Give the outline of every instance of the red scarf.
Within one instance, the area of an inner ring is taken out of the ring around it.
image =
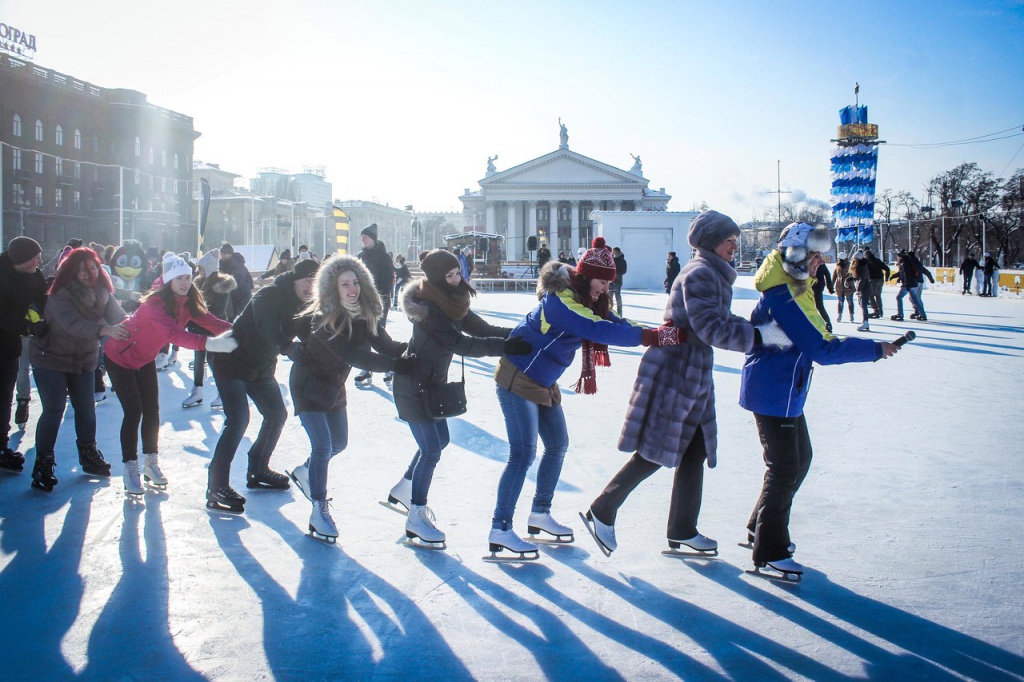
[[[593,394],[597,393],[596,374],[596,366],[609,367],[611,363],[607,345],[597,343],[584,339],[582,343],[582,369],[580,378],[573,388],[576,393]]]

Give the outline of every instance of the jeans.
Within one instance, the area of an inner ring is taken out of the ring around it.
[[[492,521],[492,529],[511,530],[516,503],[522,490],[527,473],[536,456],[538,434],[543,442],[544,452],[538,469],[536,494],[533,500],[532,512],[549,513],[568,444],[568,436],[564,414],[560,405],[542,406],[516,395],[501,386],[497,386],[497,396],[504,416],[509,444],[509,457],[499,482],[496,507]]]
[[[310,440],[312,453],[305,463],[309,473],[310,497],[314,500],[325,500],[329,460],[347,447],[348,439],[347,411],[343,409],[332,412],[318,412],[304,411],[299,414],[300,421]]]
[[[260,471],[266,467],[279,439],[288,415],[279,386],[273,376],[254,382],[246,382],[239,379],[217,377],[216,366],[214,374],[222,401],[225,417],[224,428],[215,448],[209,471],[209,489],[214,490],[229,484],[231,463],[248,426],[250,415],[248,397],[252,399],[263,420],[260,430],[248,453],[250,471]]]
[[[622,296],[621,298],[622,283],[614,283],[614,282],[609,285],[609,294],[613,305],[617,315],[620,317],[622,316]]]
[[[77,440],[79,445],[86,445],[94,443],[96,439],[96,423],[94,393],[94,372],[76,373],[69,373],[38,367],[34,367],[35,384],[43,407],[36,426],[36,448],[38,454],[53,454],[59,428],[65,413],[68,396],[73,409]]]
[[[193,373],[193,384],[197,387],[201,387],[204,385],[205,371],[205,367],[207,360],[207,352],[204,350],[198,350],[194,352]]]
[[[871,295],[869,292],[858,292],[859,305],[862,313],[862,320],[864,323],[868,323],[869,315],[868,308]]]
[[[10,428],[11,428],[12,406],[19,369],[19,356],[0,356],[0,449],[8,447]]]
[[[918,316],[925,315],[925,311],[923,306],[923,302],[921,298],[921,285],[909,288],[902,286],[897,296],[897,314],[902,317],[903,315],[903,298],[909,294],[914,311]]]
[[[442,450],[450,443],[450,436],[446,419],[434,422],[414,423],[408,424],[419,449],[413,458],[405,477],[412,479],[411,503],[415,505],[426,505],[433,474],[441,455]]]
[[[871,299],[870,304],[874,311],[874,313],[880,316],[883,314],[882,293],[885,281],[884,279],[871,279]]]
[[[124,413],[120,433],[123,462],[138,460],[138,445],[140,425],[141,429],[143,453],[158,454],[158,437],[160,422],[158,382],[155,362],[151,361],[137,370],[124,368],[108,358],[107,371],[113,388]]]
[[[816,308],[826,325],[826,328],[830,331],[832,327],[830,318],[824,306],[823,295],[823,290],[815,290],[814,293]]]
[[[704,466],[707,455],[703,431],[698,426],[686,450],[679,466],[675,468],[666,537],[673,540],[687,540],[697,535],[697,522],[701,506]],[[590,508],[599,521],[608,525],[614,525],[619,508],[634,489],[661,467],[636,453],[612,479]]]
[[[850,322],[854,321],[855,315],[855,311],[853,299],[853,289],[847,289],[845,293],[838,296],[838,314],[841,319],[844,309],[844,302],[846,302],[849,312]]]
[[[764,477],[762,490],[748,523],[748,530],[754,534],[753,562],[757,563],[780,560],[791,556],[789,550],[790,538],[788,529],[793,499],[809,470],[812,458],[812,450],[805,417],[787,418],[754,414],[763,451],[763,458],[767,468]]]
[[[19,363],[19,371],[16,386],[16,397],[20,400],[26,400],[30,399],[31,392],[30,371],[30,355],[29,346],[31,337],[24,337],[22,340],[22,351]]]

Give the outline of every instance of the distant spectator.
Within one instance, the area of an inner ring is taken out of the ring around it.
[[[834,294],[835,290],[832,278],[825,263],[822,259],[814,274],[814,283],[812,286],[816,308],[823,319],[825,323],[826,331],[830,333],[833,331],[830,318],[824,306],[823,297],[824,290],[827,286],[830,294]]]
[[[994,274],[998,267],[996,262],[989,252],[985,252],[983,265],[984,279],[983,289],[980,295],[986,297],[993,296],[993,284]]]
[[[543,267],[551,258],[551,252],[546,243],[542,242],[537,252],[537,260],[538,270],[543,269]]]
[[[838,260],[834,268],[832,275],[835,292],[838,298],[838,321],[842,322],[844,307],[846,303],[849,313],[849,321],[854,323],[855,319],[853,296],[855,292],[856,282],[850,271],[847,251],[837,253]]]
[[[981,267],[977,259],[973,258],[973,253],[969,252],[960,265],[959,272],[962,277],[962,294],[971,294],[971,284],[975,271]]]
[[[680,262],[675,251],[671,251],[667,253],[666,278],[664,282],[664,288],[666,293],[670,292],[673,283],[681,270]]]
[[[881,318],[883,314],[883,305],[881,296],[885,281],[889,279],[890,275],[890,268],[881,260],[875,256],[869,246],[863,249],[864,256],[870,275],[871,292],[870,293],[869,304],[873,311],[870,317],[877,318]]]
[[[238,287],[231,292],[232,308],[236,314],[243,310],[248,302],[252,297],[254,283],[243,256],[235,251],[231,243],[225,242],[220,248],[220,271],[234,279]]]
[[[618,246],[612,249],[613,259],[616,266],[616,277],[614,282],[610,283],[609,291],[618,316],[622,317],[622,304],[621,291],[623,284],[623,276],[626,272],[627,268],[627,263],[623,253]]]

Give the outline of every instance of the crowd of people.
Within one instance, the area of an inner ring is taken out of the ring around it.
[[[246,486],[279,490],[295,485],[311,504],[309,532],[328,542],[338,537],[327,492],[328,464],[349,442],[346,384],[351,371],[383,372],[392,389],[398,417],[408,425],[414,450],[410,463],[388,495],[388,506],[404,515],[407,544],[443,549],[447,540],[428,501],[431,482],[450,438],[447,419],[467,411],[463,381],[448,382],[453,357],[496,357],[495,390],[507,429],[508,459],[498,482],[489,540],[492,556],[508,550],[517,561],[537,558],[537,539],[573,542],[573,529],[552,515],[555,492],[570,440],[558,382],[577,354],[582,357],[577,393],[597,392],[597,367],[609,365],[608,345],[645,348],[617,448],[631,456],[581,517],[601,549],[609,556],[618,546],[614,529],[617,510],[638,485],[662,467],[675,469],[666,534],[670,550],[714,555],[718,543],[698,531],[704,471],[717,463],[717,427],[713,371],[715,347],[746,353],[739,404],[754,413],[766,468],[763,488],[747,524],[754,562],[792,576],[801,573],[788,532],[790,508],[812,459],[804,408],[812,363],[868,362],[891,356],[899,349],[891,343],[834,336],[815,289],[816,272],[839,294],[839,320],[857,290],[863,322],[882,313],[875,278],[889,275],[867,250],[839,260],[830,276],[820,254],[829,247],[826,232],[798,222],[789,226],[754,278],[761,297],[749,321],[730,312],[739,227],[727,216],[708,210],[693,220],[687,237],[696,254],[682,268],[675,253],[667,254],[665,323],[652,329],[622,318],[621,290],[626,256],[598,237],[575,258],[547,259],[539,273],[536,306],[511,328],[491,325],[472,310],[473,289],[466,254],[439,249],[419,254],[423,277],[412,278],[403,258],[388,255],[374,224],[362,229],[359,255],[333,255],[321,263],[302,247],[294,260],[289,252],[256,290],[243,258],[227,243],[193,260],[190,254],[146,254],[136,242],[113,249],[72,244],[54,259],[52,277],[45,277],[39,244],[23,236],[12,240],[0,261],[0,468],[20,472],[25,457],[9,448],[11,410],[25,339],[42,410],[37,422],[32,487],[48,492],[57,485],[55,444],[67,401],[71,400],[81,472],[106,477],[112,469],[96,445],[95,405],[104,371],[122,408],[120,439],[124,491],[139,500],[147,487],[163,489],[169,484],[159,465],[159,371],[181,347],[195,351],[192,388],[182,407],[201,405],[208,357],[225,417],[208,470],[207,506],[216,511],[243,513],[246,501],[229,483],[231,466],[250,420],[250,399],[263,421],[247,455]],[[289,401],[310,441],[309,457],[282,474],[270,466],[289,411],[274,374],[282,354],[291,360]],[[898,316],[906,294],[924,320],[917,279],[928,271],[910,254],[900,254]],[[514,528],[515,510],[540,440],[542,451],[524,539]],[[392,339],[385,328],[392,301],[413,323],[409,340]]]

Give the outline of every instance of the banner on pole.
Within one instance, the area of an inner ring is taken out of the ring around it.
[[[205,232],[210,205],[211,191],[209,183],[205,177],[200,180],[200,200],[198,218],[199,241],[201,249],[204,242]]]

